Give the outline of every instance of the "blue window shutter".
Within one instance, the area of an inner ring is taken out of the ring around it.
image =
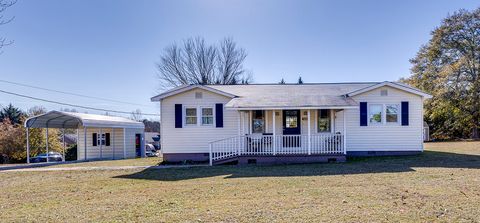
[[[111,141],[110,138],[110,133],[105,133],[105,142],[106,140],[105,144],[106,146],[110,146],[111,143],[109,142]]]
[[[175,128],[182,128],[182,104],[175,104]]]
[[[401,102],[401,122],[402,126],[408,126],[409,124],[409,103],[408,101],[405,101]]]
[[[216,105],[215,109],[215,113],[216,127],[218,128],[222,128],[223,126],[223,104],[219,103],[217,104]]]
[[[368,114],[367,113],[367,102],[360,102],[360,126],[366,126],[368,125],[367,118]]]
[[[97,133],[92,133],[92,146],[97,146]]]

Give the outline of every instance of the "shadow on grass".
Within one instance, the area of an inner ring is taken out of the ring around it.
[[[166,181],[174,181],[201,178],[219,176],[225,176],[225,178],[271,177],[308,176],[335,175],[343,175],[373,173],[390,173],[414,171],[414,167],[430,167],[459,168],[480,169],[480,155],[473,155],[431,151],[425,151],[423,154],[411,156],[381,157],[373,157],[349,158],[347,162],[343,163],[303,164],[290,165],[260,166],[251,165],[247,166],[226,166],[203,167],[180,168],[158,169],[153,168],[143,170],[133,174],[118,176],[114,178],[140,179]]]

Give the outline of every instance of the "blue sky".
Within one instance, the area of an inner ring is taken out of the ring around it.
[[[0,89],[58,101],[117,110],[132,111],[138,108],[147,113],[159,113],[158,104],[150,102],[149,98],[158,92],[155,63],[166,46],[189,37],[201,36],[213,43],[230,36],[249,53],[244,66],[253,72],[254,83],[276,83],[283,77],[288,82],[296,82],[300,74],[305,82],[339,82],[396,80],[409,75],[410,64],[408,60],[413,57],[421,45],[429,40],[431,31],[450,13],[461,8],[472,9],[480,5],[474,1],[442,1],[438,0],[408,1],[243,1],[182,1],[70,0],[19,0],[17,4],[6,12],[6,16],[16,16],[12,23],[0,27],[0,35],[16,41],[13,45],[6,47],[0,57],[0,79],[48,88],[135,103],[140,105],[123,104],[59,94],[40,90],[0,83]],[[24,109],[40,104],[48,109],[58,109],[68,107],[34,101],[0,93],[0,105],[4,106],[10,102]]]

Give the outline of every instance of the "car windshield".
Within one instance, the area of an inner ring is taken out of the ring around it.
[[[46,154],[44,153],[40,154],[36,155],[38,156],[46,156]]]

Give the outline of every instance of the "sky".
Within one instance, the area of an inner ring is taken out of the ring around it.
[[[201,36],[209,43],[217,43],[225,37],[231,37],[249,53],[243,66],[253,74],[254,83],[278,83],[283,77],[287,83],[295,83],[300,75],[305,83],[374,81],[394,81],[410,75],[409,59],[413,58],[421,45],[428,42],[432,30],[439,25],[444,17],[461,8],[471,10],[480,6],[477,1],[449,0],[393,1],[368,0],[356,1],[305,1],[273,0],[231,1],[210,0],[202,1],[106,0],[19,0],[16,4],[5,12],[5,17],[15,17],[11,23],[0,26],[0,35],[14,41],[12,45],[5,47],[0,55],[0,80],[123,102],[122,103],[70,95],[0,82],[0,90],[51,100],[92,107],[130,112],[139,109],[144,113],[159,114],[159,103],[150,102],[150,98],[160,92],[155,64],[166,47],[173,43],[181,43],[185,38]],[[42,106],[49,110],[58,110],[72,107],[33,100],[6,94],[0,92],[0,107],[11,103],[25,110],[34,106]],[[76,108],[80,112],[102,114],[106,112]],[[143,116],[155,120],[159,116]]]

